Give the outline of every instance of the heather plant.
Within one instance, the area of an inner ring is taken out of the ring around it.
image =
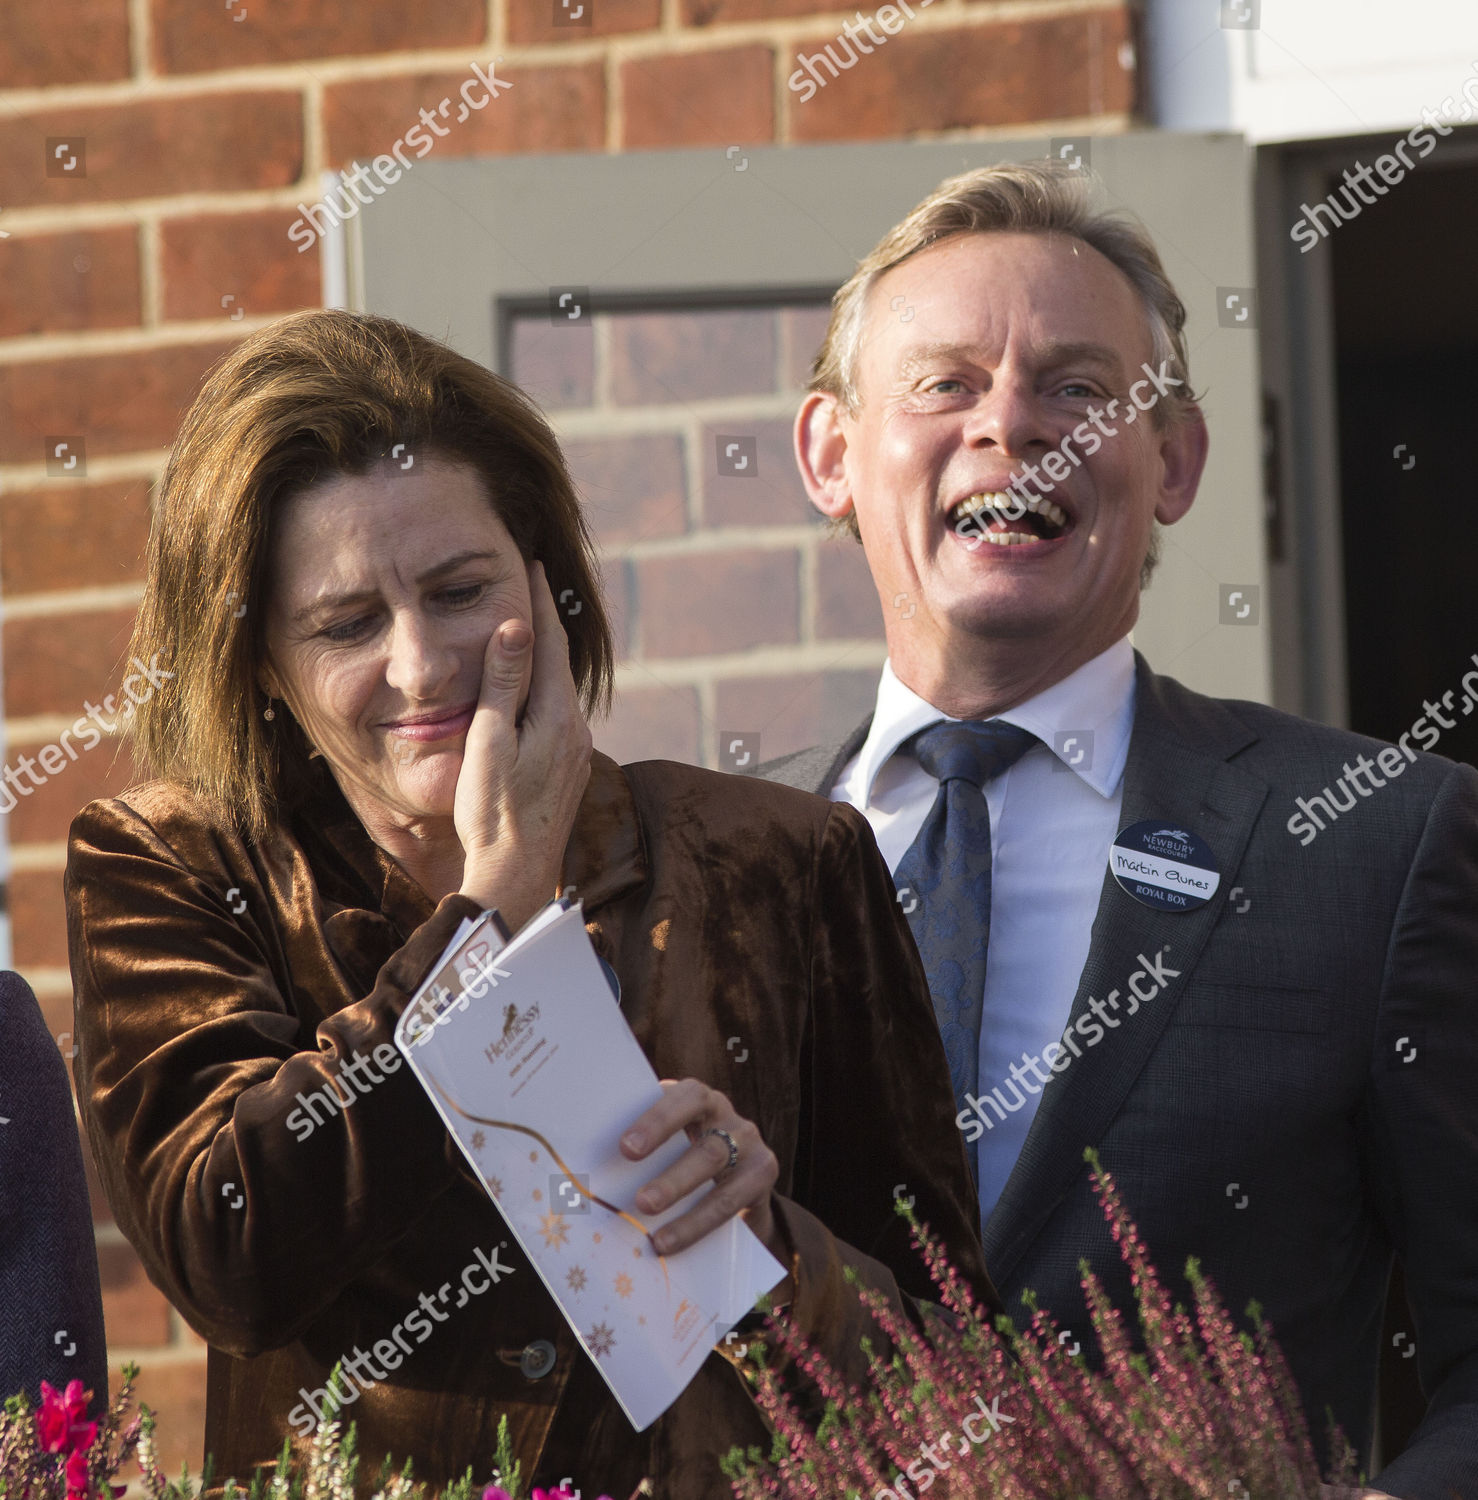
[[[886,1361],[864,1340],[870,1375],[865,1390],[852,1390],[796,1331],[772,1315],[751,1364],[754,1392],[775,1433],[771,1452],[733,1450],[723,1464],[736,1500],[909,1500],[933,1486],[935,1500],[1309,1500],[1325,1495],[1298,1396],[1272,1332],[1255,1303],[1247,1309],[1252,1330],[1237,1329],[1194,1259],[1186,1264],[1194,1312],[1170,1301],[1112,1181],[1090,1149],[1092,1184],[1130,1273],[1138,1313],[1140,1349],[1086,1261],[1080,1262],[1085,1297],[1100,1355],[1097,1367],[1033,1300],[1025,1330],[1001,1316],[992,1325],[935,1240],[903,1201],[898,1205],[939,1292],[943,1312],[927,1309],[923,1336],[878,1294],[850,1281],[894,1350]],[[1353,1452],[1331,1422],[1332,1493],[1358,1493]],[[793,1371],[784,1378],[768,1356],[773,1348],[788,1357]]]
[[[911,1500],[935,1486],[934,1500],[1314,1500],[1356,1492],[1355,1455],[1331,1425],[1335,1472],[1324,1490],[1292,1377],[1257,1305],[1248,1307],[1251,1330],[1237,1328],[1194,1259],[1186,1266],[1194,1310],[1172,1303],[1108,1174],[1090,1150],[1093,1186],[1130,1272],[1141,1334],[1137,1345],[1086,1261],[1081,1279],[1100,1358],[1094,1366],[1045,1311],[1035,1307],[1023,1331],[1002,1316],[991,1323],[936,1241],[904,1201],[898,1204],[940,1295],[941,1308],[925,1305],[923,1334],[853,1275],[849,1278],[893,1349],[885,1361],[866,1340],[870,1382],[855,1391],[783,1319],[767,1319],[768,1336],[749,1365],[757,1399],[775,1432],[771,1452],[734,1450],[723,1461],[736,1500]],[[0,1413],[0,1500],[119,1500],[126,1486],[114,1480],[132,1460],[146,1500],[200,1500],[212,1481],[209,1459],[198,1482],[166,1479],[157,1459],[152,1412],[129,1415],[137,1367],[126,1365],[120,1389],[101,1423],[87,1420],[89,1393],[75,1380],[62,1393],[43,1383],[39,1411],[18,1395]],[[353,1500],[359,1466],[355,1430],[330,1406],[301,1459],[286,1440],[273,1472],[259,1471],[247,1487],[226,1480],[221,1500]],[[373,1482],[373,1500],[575,1500],[565,1489],[524,1491],[505,1420],[500,1422],[492,1483],[475,1483],[471,1471],[432,1498],[407,1463],[397,1472],[387,1457]],[[784,1375],[769,1359],[770,1347],[783,1351],[795,1373]]]
[[[154,1440],[155,1418],[146,1406],[130,1416],[137,1366],[126,1365],[118,1392],[101,1423],[86,1419],[91,1393],[75,1380],[61,1393],[42,1381],[42,1406],[34,1411],[24,1395],[8,1399],[0,1416],[0,1500],[120,1500],[128,1486],[114,1481],[130,1461],[137,1466],[140,1485],[147,1500],[199,1500],[211,1483],[212,1465],[208,1458],[197,1484],[185,1469],[177,1481],[168,1480],[159,1464]],[[271,1476],[259,1470],[248,1487],[226,1480],[221,1500],[352,1500],[360,1462],[353,1423],[345,1431],[333,1406],[315,1431],[307,1453],[299,1460],[287,1440]],[[505,1417],[499,1424],[493,1483],[475,1484],[471,1471],[441,1491],[435,1500],[576,1500],[566,1489],[522,1491],[520,1465],[514,1460]],[[414,1481],[409,1461],[397,1472],[387,1457],[374,1480],[373,1500],[427,1500],[427,1484]]]

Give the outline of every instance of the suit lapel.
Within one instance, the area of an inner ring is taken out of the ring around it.
[[[1154,675],[1137,655],[1136,715],[1125,772],[1121,828],[1152,818],[1195,831],[1207,841],[1217,860],[1222,882],[1214,899],[1192,913],[1166,913],[1144,906],[1121,889],[1106,868],[1088,954],[1072,1006],[1069,1027],[1091,1012],[1089,998],[1105,1001],[1113,989],[1120,991],[1119,1027],[1107,1029],[1094,1047],[1078,1041],[1082,1052],[1048,1084],[1014,1169],[983,1233],[984,1248],[993,1279],[1002,1285],[1084,1168],[1083,1148],[1101,1141],[1150,1055],[1222,910],[1268,788],[1264,782],[1228,762],[1231,755],[1255,738],[1227,707]],[[1162,967],[1180,972],[1130,1016],[1125,1013],[1129,978],[1165,950]]]
[[[866,739],[873,719],[871,713],[839,744],[817,746],[782,756],[761,765],[755,773],[761,777],[825,796],[829,795],[842,768],[860,749]]]
[[[845,765],[859,752],[867,737],[874,716],[870,712],[836,750],[816,790],[822,795],[828,795]]]

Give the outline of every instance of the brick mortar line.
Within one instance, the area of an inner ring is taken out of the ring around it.
[[[310,188],[316,198],[318,188],[308,178],[306,131],[304,143],[304,175],[298,182],[274,189],[198,190],[194,192],[83,204],[30,205],[6,210],[6,225],[20,226],[11,230],[15,238],[121,227],[141,223],[152,217],[159,221],[216,215],[247,214],[275,208],[297,208],[297,202]]]
[[[157,450],[151,453],[105,456],[90,460],[86,483],[127,481],[142,478],[157,480],[167,458],[167,450]],[[39,504],[48,503],[33,493],[44,484],[55,483],[55,477],[47,475],[43,465],[16,464],[0,466],[0,496],[28,494]],[[62,481],[71,485],[78,481]]]
[[[275,321],[284,314],[272,314],[232,321],[227,315],[222,318],[218,327],[216,320],[165,322],[153,327],[145,326],[129,329],[79,330],[74,333],[37,335],[9,339],[0,344],[0,366],[60,358],[83,358],[177,347],[221,341]]]
[[[616,34],[604,39],[619,63],[644,56],[684,55],[736,46],[770,43],[782,50],[798,42],[808,44],[836,37],[843,22],[853,20],[859,10],[870,18],[887,0],[879,0],[812,16],[738,21],[707,27],[685,27],[672,34],[659,31]],[[896,36],[905,36],[921,30],[1053,19],[1075,14],[1124,10],[1127,0],[998,0],[993,4],[986,0],[966,5],[964,0],[935,0],[926,12],[918,12]],[[545,44],[539,51],[547,51],[551,45],[569,46],[577,44]]]
[[[150,10],[150,0],[128,0],[127,11],[131,73],[130,82],[153,79],[150,55],[153,32]]]
[[[677,55],[768,41],[782,47],[835,33],[861,9],[871,17],[880,3],[802,17],[721,23],[714,27],[680,26],[630,34],[619,33],[585,42],[515,44],[495,39],[453,47],[317,57],[182,74],[157,74],[147,70],[147,26],[131,25],[131,51],[138,72],[128,78],[104,83],[47,86],[0,91],[0,111],[25,113],[33,109],[119,105],[170,97],[307,88],[311,81],[326,86],[422,71],[459,68],[491,47],[501,47],[508,68],[587,63],[611,56],[617,63],[645,55]],[[1125,8],[1124,0],[979,0],[966,7],[964,0],[934,0],[927,14],[920,13],[907,23],[910,30],[1048,19],[1097,11],[1114,13]],[[131,13],[146,13],[146,0],[130,0]]]
[[[11,874],[29,872],[59,870],[65,868],[67,848],[66,840],[11,845],[10,866]],[[68,971],[68,982],[70,986],[70,972]]]
[[[776,48],[773,55],[772,76],[772,89],[775,102],[772,116],[774,137],[777,144],[793,141],[794,107],[793,91],[788,88],[786,81],[794,71],[795,51],[799,43],[793,47],[789,44]]]
[[[610,406],[612,393],[612,355],[614,328],[610,320],[597,317],[592,327],[594,368],[592,383],[592,410],[604,410]]]
[[[760,420],[766,422],[793,415],[805,393],[801,392],[775,392],[727,397],[697,398],[682,402],[642,405],[614,405],[553,409],[549,417],[562,439],[585,440],[604,436],[679,435],[691,422]]]
[[[6,720],[5,735],[8,756],[11,749],[56,740],[64,730],[69,730],[77,717],[85,717],[85,708],[79,706],[77,712],[69,716],[62,713],[40,714],[14,717]],[[100,736],[102,744],[116,744],[121,742],[104,733]]]
[[[621,151],[621,130],[625,115],[625,93],[622,72],[617,54],[610,48],[604,53],[602,74],[605,103],[604,136],[605,149],[609,154]]]
[[[487,43],[464,46],[301,59],[182,74],[148,74],[104,83],[64,85],[0,91],[0,113],[11,114],[51,108],[115,107],[170,98],[208,97],[216,94],[302,91],[315,84],[322,87],[428,71],[455,71],[490,60]],[[503,62],[510,66],[542,66],[544,58],[528,58],[528,53],[560,54],[569,50],[571,44],[505,49]],[[605,43],[578,44],[582,63],[598,60]]]
[[[73,988],[70,970],[65,967],[42,965],[26,965],[20,972],[39,1000],[71,996]]]
[[[681,429],[683,478],[685,490],[684,505],[685,518],[691,534],[705,530],[706,497],[705,490],[707,456],[701,433],[702,419],[691,412]],[[641,540],[637,539],[631,546],[642,546]]]
[[[321,80],[314,80],[305,91],[302,112],[303,146],[303,163],[302,178],[312,196],[307,201],[311,204],[318,200],[327,156],[327,145],[323,103],[323,85]]]
[[[815,644],[819,610],[819,594],[820,550],[821,536],[811,536],[800,548],[798,571],[798,632],[801,643],[808,646]]]
[[[74,589],[50,591],[8,598],[0,606],[0,621],[44,617],[108,609],[140,603],[145,585],[141,579],[125,583],[81,586]]]
[[[1055,119],[1035,120],[1018,125],[982,127],[960,127],[935,131],[924,130],[912,131],[905,137],[885,138],[888,143],[901,139],[911,142],[929,141],[939,143],[970,143],[1039,135],[1051,137],[1084,134],[1097,138],[1128,133],[1137,126],[1132,112],[1114,112]],[[872,142],[851,140],[834,143],[867,145]]]
[[[719,733],[717,722],[717,689],[712,677],[706,677],[696,684],[699,718],[698,751],[701,764],[710,768],[715,767],[718,760],[717,752]]]
[[[605,546],[604,550],[608,556],[635,563],[676,557],[693,558],[711,555],[723,555],[742,550],[794,551],[822,532],[820,513],[817,520],[752,526],[705,526],[699,531],[671,537],[655,538]]]
[[[153,333],[164,324],[164,304],[163,233],[158,216],[141,218],[137,231],[139,258],[139,287],[141,327]]]
[[[137,1363],[140,1367],[142,1380],[147,1380],[150,1367],[177,1366],[199,1363],[203,1365],[207,1356],[207,1348],[203,1346],[177,1345],[142,1346],[138,1345],[114,1345],[110,1343],[107,1352],[110,1371],[127,1362]]]
[[[807,645],[768,645],[710,656],[629,659],[617,665],[615,685],[618,694],[624,689],[667,686],[697,686],[706,681],[720,682],[764,676],[791,676],[814,671],[880,667],[888,654],[885,639],[841,638]]]

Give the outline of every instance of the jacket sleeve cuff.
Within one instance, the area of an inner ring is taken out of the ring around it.
[[[877,1290],[904,1320],[919,1322],[912,1299],[901,1291],[890,1268],[838,1240],[819,1219],[795,1202],[777,1194],[772,1196],[772,1213],[778,1230],[790,1252],[787,1268],[794,1281],[786,1320],[846,1380],[858,1386],[868,1379],[869,1361],[860,1344],[863,1338],[870,1339],[875,1353],[887,1358],[893,1345],[858,1298],[860,1290]],[[778,1348],[768,1354],[773,1369],[784,1370],[790,1362]],[[845,1266],[853,1267],[858,1283],[850,1286],[843,1274]]]

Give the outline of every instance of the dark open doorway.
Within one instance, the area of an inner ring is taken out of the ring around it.
[[[1451,758],[1478,765],[1478,702],[1464,705],[1463,677],[1478,669],[1478,477],[1473,460],[1478,428],[1478,160],[1444,163],[1438,155],[1331,236],[1333,316],[1335,334],[1349,728],[1394,742],[1434,705],[1451,726],[1432,749]],[[1417,1379],[1413,1324],[1398,1264],[1386,1307],[1381,1392],[1381,1455],[1388,1463],[1406,1444],[1426,1408]]]
[[[1445,692],[1461,710],[1461,679],[1478,661],[1478,478],[1473,459],[1478,427],[1478,162],[1420,169],[1332,237],[1350,728],[1394,742],[1424,713],[1423,700],[1441,703]],[[1441,711],[1457,721],[1434,748],[1450,758],[1478,764],[1478,711],[1467,717],[1449,707]]]

